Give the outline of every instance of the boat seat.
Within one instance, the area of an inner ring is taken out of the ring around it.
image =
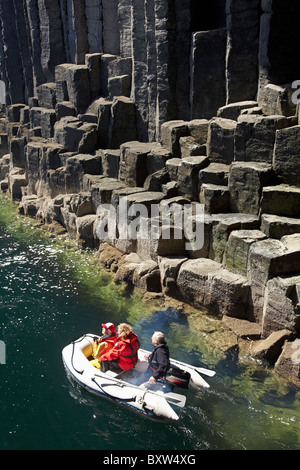
[[[134,368],[120,372],[115,372],[111,370],[109,370],[104,374],[110,377],[115,378],[122,380],[128,381],[130,384],[130,381],[133,379],[135,381],[137,377],[138,377],[142,374]]]
[[[105,376],[106,375],[113,378],[117,377],[119,374],[119,373],[109,370],[105,372]]]

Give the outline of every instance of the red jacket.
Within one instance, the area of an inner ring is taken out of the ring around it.
[[[134,367],[137,361],[137,352],[140,346],[138,336],[131,332],[125,339],[118,339],[113,348],[99,358],[100,361],[110,360],[116,359],[120,368],[124,370],[128,370]]]
[[[109,348],[113,347],[117,340],[117,336],[116,333],[110,333],[112,334],[105,335],[100,338],[100,341],[101,343],[106,342],[108,344]]]
[[[94,349],[92,355],[95,359],[97,359],[99,354],[103,354],[113,347],[117,340],[117,336],[116,333],[112,333],[103,336],[99,338],[98,343],[94,344]]]

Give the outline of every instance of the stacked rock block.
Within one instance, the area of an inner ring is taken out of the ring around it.
[[[55,123],[52,139],[43,133],[41,120],[37,123],[38,110],[51,110],[53,86],[43,86],[42,98],[33,99],[35,106],[29,109],[28,115],[34,114],[35,118],[24,124],[20,116],[25,114],[18,108],[10,107],[3,121],[7,126],[19,130],[10,139],[10,152],[1,158],[1,188],[8,191],[14,199],[21,200],[20,209],[22,213],[36,217],[46,223],[57,222],[84,246],[100,250],[100,259],[105,260],[105,248],[120,260],[112,265],[118,280],[129,280],[142,289],[165,294],[222,315],[226,324],[236,330],[238,319],[243,327],[243,335],[253,338],[267,338],[276,331],[288,330],[296,338],[299,334],[300,242],[300,184],[297,178],[298,165],[290,172],[286,167],[296,162],[296,151],[291,155],[291,149],[295,149],[299,126],[296,116],[253,114],[252,110],[258,108],[256,103],[239,103],[220,109],[217,116],[210,120],[170,121],[162,125],[160,143],[144,143],[134,140],[125,141],[117,148],[98,148],[100,110],[106,98],[100,98],[87,107],[88,112],[81,115],[65,116]],[[204,205],[204,242],[202,247],[195,249],[187,231],[180,238],[173,237],[171,227],[169,240],[164,239],[162,231],[157,239],[107,238],[99,241],[97,227],[103,215],[97,211],[101,204],[111,204],[117,211],[124,195],[128,205],[141,204],[147,208],[147,217],[151,217],[151,208],[153,204]],[[109,102],[109,107],[122,100],[127,104],[127,98],[116,98]],[[233,107],[237,109],[235,117],[232,112]],[[282,133],[287,133],[288,138],[283,139]],[[9,118],[20,122],[9,123]],[[44,108],[36,107],[42,101]]]
[[[266,293],[272,280],[291,275],[291,283],[296,281],[299,268],[300,189],[297,164],[293,171],[288,171],[285,164],[292,165],[291,150],[296,148],[299,125],[295,116],[252,114],[258,107],[256,102],[242,102],[220,108],[217,116],[211,120],[169,121],[162,125],[160,143],[146,143],[130,140],[115,146],[110,141],[106,149],[98,148],[102,110],[110,116],[105,125],[110,129],[112,116],[116,117],[116,103],[128,104],[128,98],[99,98],[90,104],[86,103],[86,113],[79,114],[76,105],[82,98],[70,102],[69,89],[74,90],[72,72],[71,89],[66,81],[67,101],[58,102],[55,91],[57,84],[46,84],[39,88],[39,97],[31,100],[35,106],[28,109],[28,122],[24,122],[25,106],[8,106],[7,117],[1,119],[17,136],[10,134],[10,153],[1,158],[1,174],[8,177],[2,179],[2,189],[7,188],[14,199],[22,199],[22,211],[33,213],[47,222],[58,221],[88,246],[97,247],[99,243],[93,226],[97,220],[97,208],[102,204],[118,204],[119,198],[126,195],[130,204],[141,203],[148,207],[163,201],[169,202],[203,204],[205,209],[204,230],[205,234],[203,247],[199,250],[186,250],[182,240],[148,242],[109,240],[112,245],[127,252],[134,250],[143,262],[149,259],[165,266],[170,255],[174,264],[174,257],[179,256],[180,268],[173,279],[160,279],[163,291],[182,298],[188,302],[228,316],[256,322],[265,336],[273,329]],[[42,130],[47,112],[56,113],[52,138]],[[65,116],[58,120],[56,112],[61,103],[68,103],[73,116]],[[295,334],[299,329],[296,304],[292,309],[289,327]],[[70,70],[70,66],[58,66],[59,83],[62,79],[61,69]],[[275,319],[273,328],[283,327]],[[198,281],[204,276],[203,287]],[[284,139],[281,133],[286,133],[289,137]],[[188,258],[181,264],[181,256]],[[296,163],[296,150],[293,157]]]
[[[137,124],[139,141],[157,141],[162,123],[174,119],[194,120],[200,117],[211,119],[223,105],[258,98],[267,107],[274,87],[290,83],[299,78],[299,66],[293,58],[297,55],[296,45],[299,41],[299,32],[296,19],[300,9],[297,0],[292,0],[287,3],[261,0],[214,0],[201,4],[201,12],[197,0],[78,0],[14,0],[10,2],[0,0],[0,76],[7,86],[7,104],[28,103],[29,98],[37,95],[37,88],[43,84],[57,82],[56,67],[61,64],[86,65],[87,56],[100,53],[132,59],[131,96],[137,107]],[[110,82],[110,92],[115,96],[127,96],[130,85],[127,70],[123,70]],[[92,97],[99,97],[97,75],[93,75]],[[72,69],[67,74],[70,80],[72,74],[85,74],[84,70]],[[85,100],[87,90],[81,89],[78,105]],[[63,83],[59,83],[59,93],[64,93]],[[89,58],[89,68],[93,59]],[[103,97],[108,94],[103,89]]]

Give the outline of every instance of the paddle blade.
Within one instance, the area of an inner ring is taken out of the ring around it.
[[[195,368],[199,373],[210,377],[214,377],[216,374],[216,372],[214,371],[212,371],[208,369],[197,367],[198,368]]]
[[[186,403],[186,397],[183,395],[178,394],[171,392],[167,393],[165,393],[164,396],[167,401],[173,405],[181,408],[185,408],[184,407]]]

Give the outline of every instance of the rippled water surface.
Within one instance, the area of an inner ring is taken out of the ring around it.
[[[6,343],[7,363],[0,366],[0,449],[60,449],[139,450],[300,449],[300,423],[299,391],[262,366],[246,361],[238,366],[234,354],[223,356],[207,345],[205,334],[195,330],[192,316],[185,316],[171,309],[155,310],[143,304],[138,295],[115,286],[108,275],[97,267],[92,253],[83,253],[64,241],[49,238],[26,221],[17,217],[15,207],[1,196],[0,208],[0,339]],[[61,358],[61,352],[64,346],[85,333],[98,333],[102,321],[129,322],[140,337],[143,348],[150,348],[152,331],[162,329],[166,334],[173,357],[193,364],[216,369],[217,375],[209,380],[211,386],[210,390],[187,391],[187,407],[180,412],[180,422],[163,424],[151,421],[111,402],[92,396],[67,379]],[[208,322],[218,322],[213,317]]]

